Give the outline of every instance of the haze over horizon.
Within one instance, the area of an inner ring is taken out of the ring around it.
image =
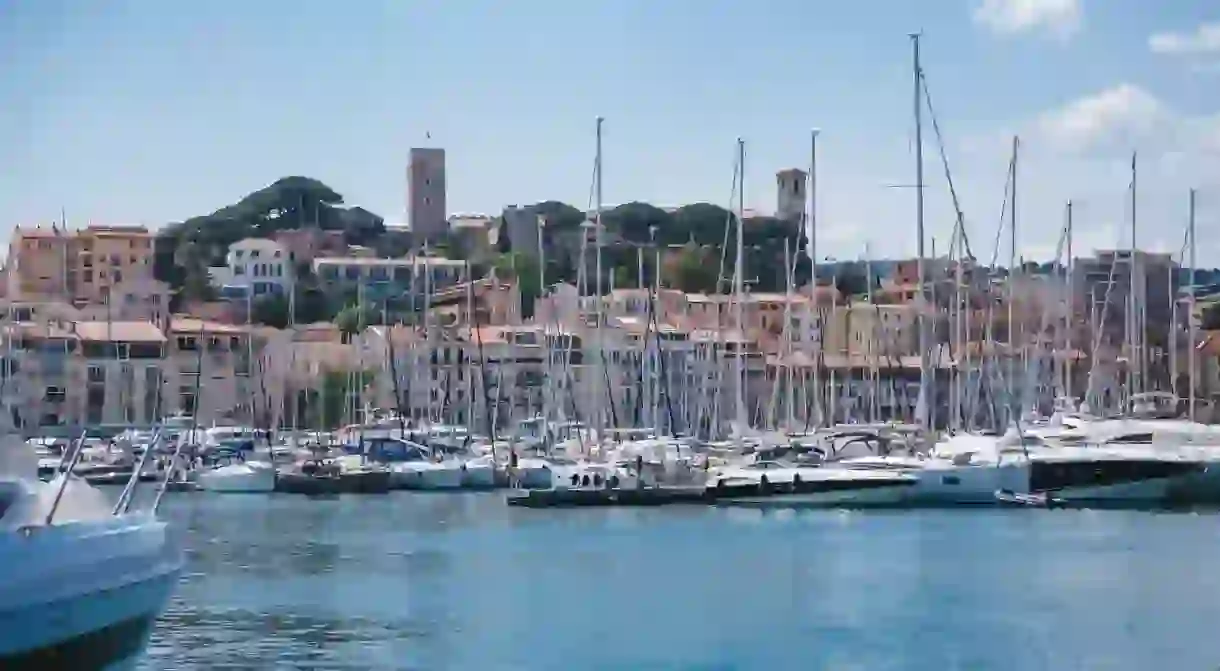
[[[899,257],[914,254],[914,191],[886,186],[914,182],[910,31],[923,31],[923,64],[977,258],[991,260],[1013,134],[1020,134],[1018,255],[1043,261],[1053,256],[1066,200],[1074,200],[1077,252],[1130,245],[1127,192],[1132,151],[1139,152],[1139,243],[1144,249],[1179,251],[1191,187],[1199,188],[1198,255],[1201,265],[1220,265],[1220,183],[1220,5],[1194,0],[1160,4],[1134,0],[960,0],[935,3],[865,0],[849,3],[772,0],[764,3],[522,0],[510,6],[488,0],[300,4],[285,1],[188,3],[0,0],[0,148],[8,168],[0,173],[0,235],[19,225],[48,224],[65,212],[70,225],[141,223],[152,226],[212,212],[286,175],[312,176],[389,221],[403,221],[406,161],[410,146],[442,146],[447,153],[449,211],[498,214],[503,206],[552,199],[588,205],[596,115],[605,116],[605,199],[609,204],[640,200],[665,206],[701,201],[728,205],[737,136],[747,141],[746,207],[774,210],[776,170],[809,165],[809,129],[819,128],[818,257]],[[928,233],[945,249],[954,216],[929,114],[924,114]]]

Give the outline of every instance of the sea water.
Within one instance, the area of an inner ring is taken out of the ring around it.
[[[477,670],[673,669],[916,670],[1214,669],[1220,666],[1220,518],[1213,514],[1100,511],[972,509],[871,512],[829,511],[768,512],[698,507],[554,510],[508,509],[501,494],[397,494],[316,499],[285,495],[170,495],[162,510],[184,537],[188,562],[181,585],[153,635],[143,669],[464,669]]]

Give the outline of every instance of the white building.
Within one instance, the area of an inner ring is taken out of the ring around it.
[[[294,268],[292,260],[285,247],[273,239],[247,238],[231,244],[226,255],[226,266],[210,268],[212,284],[226,297],[239,298],[277,293],[285,294],[290,291],[294,282]]]

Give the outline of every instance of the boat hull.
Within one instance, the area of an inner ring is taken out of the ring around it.
[[[276,490],[276,470],[269,466],[263,467],[250,467],[246,466],[239,469],[226,470],[231,467],[224,467],[199,473],[196,480],[199,489],[204,491],[224,493],[268,493]]]
[[[391,475],[393,487],[400,489],[430,491],[462,489],[464,483],[465,474],[461,468],[435,464],[411,464],[409,465],[397,465]]]
[[[1207,472],[1205,464],[1184,460],[1160,459],[1100,458],[1092,461],[1035,461],[1031,468],[1029,488],[1030,493],[1051,493],[1056,499],[1077,503],[1160,503],[1169,501],[1175,487]]]
[[[490,489],[496,487],[497,483],[497,478],[496,469],[492,466],[488,464],[466,464],[461,477],[461,487],[468,489]]]
[[[917,482],[914,478],[896,477],[863,479],[845,478],[832,478],[800,481],[775,485],[744,484],[711,487],[709,497],[718,505],[761,507],[844,507],[867,506],[897,506],[906,503]]]
[[[100,522],[81,522],[34,529],[28,536],[16,531],[0,543],[0,553],[7,573],[0,586],[0,669],[132,669],[143,652],[155,621],[166,606],[182,569],[181,555],[168,538],[165,525],[144,514]],[[14,561],[25,561],[25,568],[18,568]]]

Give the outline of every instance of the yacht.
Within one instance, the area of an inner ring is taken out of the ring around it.
[[[462,466],[461,487],[468,489],[490,489],[496,486],[497,465],[493,455],[489,454],[465,460]]]
[[[109,499],[78,476],[59,472],[50,483],[41,482],[37,476],[37,455],[19,438],[11,434],[0,439],[0,564],[5,568],[0,577],[0,669],[133,669],[144,649],[156,618],[165,609],[183,566],[182,554],[168,533],[166,523],[157,519],[154,513],[113,511]]]
[[[813,467],[792,465],[774,461],[760,460],[744,466],[722,470],[708,484],[708,496],[718,504],[777,507],[862,506],[890,506],[903,504],[919,481],[915,474],[894,469],[876,468],[851,468],[835,465]]]
[[[267,493],[275,491],[276,477],[276,467],[270,462],[236,459],[228,459],[198,473],[195,480],[199,488],[204,491],[228,493]]]
[[[892,467],[909,469],[918,475],[919,484],[911,493],[914,502],[960,504],[995,503],[995,491],[1006,491],[1015,494],[1048,494],[1063,502],[1082,503],[1165,503],[1173,488],[1183,481],[1205,471],[1208,463],[1178,454],[1159,452],[1146,445],[1084,447],[1049,443],[1040,436],[1011,430],[1001,436],[966,433],[955,435],[937,444],[929,458],[885,457],[848,461],[885,464]]]
[[[390,481],[392,489],[430,490],[453,490],[462,488],[467,464],[459,460],[450,460],[438,461],[434,459],[432,450],[428,447],[411,441],[395,439],[386,439],[379,442],[377,451],[379,456],[389,462]]]

